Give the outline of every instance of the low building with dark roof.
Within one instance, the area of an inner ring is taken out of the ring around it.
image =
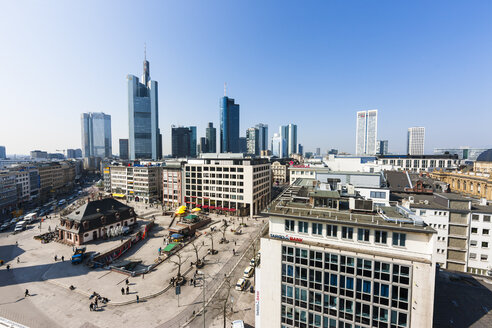
[[[129,226],[136,223],[136,215],[133,208],[126,205],[112,198],[107,198],[86,203],[70,214],[60,220],[61,225],[58,229],[58,237],[60,242],[72,245],[81,245],[93,240],[108,237],[110,234],[119,232],[123,226]]]

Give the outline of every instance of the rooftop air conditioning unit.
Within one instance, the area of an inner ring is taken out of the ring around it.
[[[486,198],[481,198],[480,201],[480,205],[483,206],[487,206],[488,203]]]

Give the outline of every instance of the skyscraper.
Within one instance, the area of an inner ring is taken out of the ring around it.
[[[282,156],[280,157],[288,157],[292,154],[298,153],[297,152],[297,125],[293,124],[289,124],[285,126],[280,126],[279,131],[280,137],[285,141],[282,141],[286,143],[285,147],[286,149],[286,153]],[[283,146],[282,149],[284,148]]]
[[[129,156],[131,160],[138,159],[152,159],[157,160],[162,153],[162,145],[160,131],[158,125],[158,82],[150,79],[149,63],[145,58],[143,64],[143,74],[140,82],[136,76],[132,75],[127,75],[128,91],[129,125]]]
[[[81,114],[82,149],[83,151],[83,157],[93,157],[106,158],[111,157],[112,153],[111,124],[111,116],[103,113],[92,113],[90,112]]]
[[[201,137],[200,140],[199,146],[198,153],[208,153],[208,146],[206,137]]]
[[[239,104],[235,104],[234,99],[225,96],[221,98],[221,106],[220,135],[220,152],[223,153],[229,152],[234,153],[240,153],[239,128],[239,120],[240,108]]]
[[[119,139],[119,155],[120,159],[124,160],[128,160],[129,156],[129,150],[128,139]]]
[[[248,128],[246,132],[247,148],[247,153],[251,155],[258,155],[260,154],[259,143],[259,129],[252,127],[253,128]]]
[[[268,141],[268,125],[266,124],[260,123],[255,126],[258,130],[258,143],[259,151],[266,150],[269,148]]]
[[[190,152],[189,156],[192,157],[196,157],[197,155],[197,135],[196,126],[190,126],[189,128],[191,133],[190,136]]]
[[[357,114],[356,137],[356,155],[360,156],[365,155],[376,155],[377,124],[377,120],[378,110],[370,110],[368,111],[358,111]]]
[[[6,150],[5,146],[0,146],[0,159],[5,159],[6,157]]]
[[[304,154],[303,147],[301,144],[298,144],[298,149],[297,147],[298,153],[298,154],[302,155]]]
[[[287,149],[287,145],[284,138],[283,139],[280,133],[274,133],[274,135],[272,138],[271,143],[271,147],[272,155],[277,157],[282,158],[286,157]]]
[[[207,153],[215,153],[217,152],[216,143],[216,128],[213,127],[213,123],[209,121],[208,126],[206,129],[206,137]]]
[[[193,133],[191,127],[176,127],[172,126],[172,157],[188,157],[192,156],[191,153],[192,135]],[[195,146],[196,148],[196,141]]]
[[[412,155],[423,155],[424,153],[425,128],[423,127],[410,127],[412,128],[408,128],[407,139],[407,154]]]
[[[378,140],[377,143],[376,154],[380,155],[384,155],[388,154],[388,140]]]

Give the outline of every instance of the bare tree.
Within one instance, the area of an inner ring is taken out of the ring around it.
[[[219,295],[217,295],[217,300],[213,302],[209,306],[216,309],[221,311],[223,319],[223,327],[225,328],[227,327],[226,323],[226,319],[232,315],[234,310],[232,305],[231,298],[231,292],[234,287],[231,281],[231,276],[225,276],[223,285],[220,290],[221,291]]]
[[[200,245],[196,245],[196,240],[191,243],[191,244],[194,250],[196,257],[196,264],[197,268],[202,265],[202,262],[199,257],[199,253],[200,249],[204,246]]]
[[[209,233],[211,234],[208,234],[209,239],[210,237],[211,243],[211,250],[210,250],[212,255],[216,254],[215,253],[213,239],[213,233]]]
[[[181,268],[182,264],[188,260],[188,258],[187,258],[184,260],[182,260],[182,255],[177,253],[178,254],[175,254],[178,259],[178,261],[174,261],[172,260],[170,261],[176,265],[178,269],[177,276],[177,282],[179,283],[181,279]]]
[[[223,242],[227,242],[227,239],[225,238],[225,234],[227,230],[227,225],[224,225],[221,230],[222,234],[222,238],[221,241]]]

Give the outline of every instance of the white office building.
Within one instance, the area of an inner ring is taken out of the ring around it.
[[[378,110],[369,110],[367,111],[358,111],[357,114],[356,137],[356,155],[360,156],[365,155],[375,155],[377,146],[377,122]]]
[[[407,138],[407,154],[410,155],[424,155],[425,128],[423,127],[412,127],[408,129]]]
[[[383,207],[382,212],[369,214],[351,213],[343,208],[341,199],[333,192],[303,192],[305,188],[295,184],[270,204],[266,212],[270,217],[269,236],[261,239],[261,267],[257,269],[256,302],[255,312],[256,316],[255,328],[276,327],[394,327],[398,328],[415,327],[431,327],[433,320],[435,274],[436,267],[433,252],[435,245],[435,230],[427,226],[412,212],[401,207]]]

